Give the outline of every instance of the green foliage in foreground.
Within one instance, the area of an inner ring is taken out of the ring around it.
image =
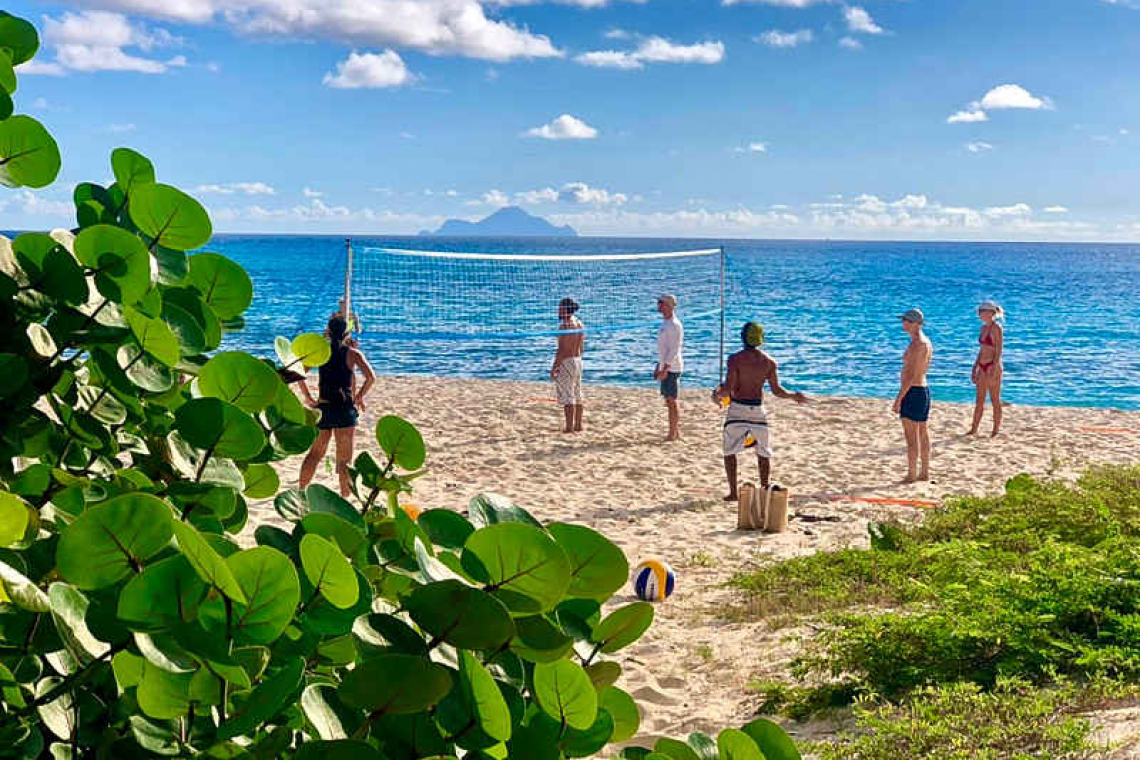
[[[1091,469],[1075,484],[1040,482],[1023,475],[1012,479],[1001,497],[958,499],[927,513],[922,523],[871,525],[871,548],[814,555],[768,566],[732,581],[748,593],[750,611],[779,610],[785,603],[800,615],[821,615],[826,625],[792,664],[793,673],[819,684],[811,688],[761,684],[765,711],[780,709],[799,718],[860,699],[881,707],[857,711],[864,749],[879,746],[881,754],[833,755],[861,757],[1061,757],[1067,741],[1087,735],[1088,725],[1070,718],[1085,693],[1136,692],[1140,667],[1140,466]],[[977,748],[992,746],[989,754],[922,753],[902,740],[937,742],[954,731],[965,730],[962,741]],[[1041,711],[1039,723],[1018,716],[1023,733],[1007,725],[1022,710]],[[1055,748],[1037,755],[1024,748],[1038,741]],[[1000,746],[1022,748],[1002,754]]]
[[[306,450],[315,436],[312,418],[280,378],[292,366],[317,366],[328,359],[328,343],[312,334],[276,343],[281,366],[220,347],[225,330],[240,329],[253,287],[240,265],[213,253],[186,254],[209,241],[210,219],[195,199],[157,181],[152,163],[131,150],[112,153],[113,186],[82,184],[76,188],[77,228],[0,240],[0,757],[117,758],[177,757],[320,760],[585,757],[636,735],[641,717],[632,698],[615,685],[622,668],[606,657],[636,642],[653,620],[653,606],[642,601],[603,611],[602,607],[627,580],[628,562],[617,546],[587,527],[556,523],[544,526],[524,510],[494,496],[474,499],[468,516],[431,509],[414,518],[398,502],[425,464],[425,444],[415,427],[395,416],[381,418],[375,431],[384,462],[362,453],[351,468],[354,498],[350,501],[319,485],[281,492],[273,462]],[[60,167],[56,144],[37,121],[12,115],[13,66],[32,57],[39,41],[31,25],[0,12],[0,183],[40,187],[53,181]],[[627,759],[799,760],[797,750],[779,727],[762,720],[720,734],[622,751]],[[289,530],[263,524],[253,532],[258,546],[243,549],[234,539],[247,523],[247,499],[271,498]]]

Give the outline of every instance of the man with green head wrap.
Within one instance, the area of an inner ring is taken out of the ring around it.
[[[726,379],[712,394],[717,401],[730,400],[723,429],[723,445],[724,465],[729,487],[725,501],[737,501],[737,455],[744,451],[749,436],[754,440],[758,459],[760,487],[765,489],[769,486],[771,449],[769,440],[768,415],[763,403],[763,387],[767,383],[776,397],[793,399],[798,403],[806,403],[808,399],[803,393],[788,391],[779,384],[777,362],[759,348],[764,343],[764,329],[759,323],[750,321],[743,325],[740,332],[743,348],[728,358]]]

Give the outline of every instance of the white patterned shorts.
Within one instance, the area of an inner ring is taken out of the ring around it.
[[[583,403],[582,384],[583,363],[581,357],[570,357],[562,360],[558,367],[554,381],[559,403],[564,406],[571,405],[579,405]]]

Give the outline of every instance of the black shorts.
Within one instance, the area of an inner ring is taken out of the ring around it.
[[[358,418],[358,412],[353,404],[332,404],[320,403],[317,408],[321,411],[321,416],[317,425],[318,429],[325,430],[356,427]]]
[[[664,379],[660,381],[660,391],[662,396],[667,399],[671,398],[674,399],[678,397],[679,393],[679,385],[681,373],[677,372],[669,372]]]
[[[928,386],[912,386],[902,400],[900,408],[900,417],[906,419],[917,422],[927,422],[931,405],[931,393]]]

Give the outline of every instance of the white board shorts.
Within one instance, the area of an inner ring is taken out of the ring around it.
[[[562,360],[558,366],[554,381],[559,403],[564,406],[573,405],[579,405],[583,403],[582,385],[583,363],[581,357],[571,357]]]
[[[735,456],[746,450],[746,439],[750,436],[756,441],[755,450],[758,456],[764,458],[772,458],[766,407],[761,405],[753,406],[732,402],[728,408],[723,428],[723,456]]]

